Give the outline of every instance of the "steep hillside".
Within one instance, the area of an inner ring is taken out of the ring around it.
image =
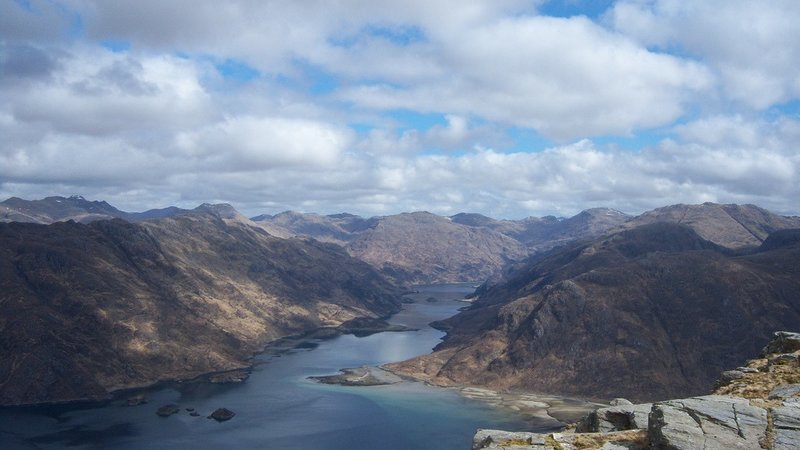
[[[246,367],[248,358],[272,339],[326,325],[337,325],[356,317],[382,317],[399,310],[398,291],[368,265],[349,256],[339,247],[314,241],[274,238],[260,229],[241,222],[228,206],[205,205],[193,213],[135,224],[119,220],[96,221],[89,224],[61,222],[46,226],[26,223],[0,223],[0,349],[0,405],[24,404],[104,397],[111,391],[167,379],[187,379],[203,373]]]
[[[390,366],[394,370],[443,384],[465,384],[604,398],[622,397],[651,400],[698,394],[710,389],[718,373],[754,353],[775,329],[793,329],[800,323],[800,246],[795,232],[785,231],[770,239],[755,253],[739,257],[704,239],[687,226],[656,222],[585,243],[571,245],[530,262],[499,284],[483,290],[472,307],[439,325],[449,333],[433,354]]]
[[[498,272],[508,263],[526,256],[527,252],[524,246],[515,240],[497,232],[484,228],[472,228],[453,223],[449,219],[424,212],[417,212],[385,217],[375,221],[373,226],[359,233],[359,235],[345,246],[350,254],[371,264],[393,278],[413,283],[481,281]]]
[[[698,205],[673,205],[649,211],[627,222],[623,227],[631,229],[647,223],[666,222],[683,224],[692,228],[703,238],[722,246],[735,249],[749,247],[758,247],[771,232],[782,229],[800,228],[800,217],[787,217],[774,214],[766,210],[753,205],[746,205],[705,203]]]

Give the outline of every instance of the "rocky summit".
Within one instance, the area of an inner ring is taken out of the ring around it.
[[[488,449],[548,449],[553,450],[590,449],[658,449],[681,450],[706,449],[738,449],[795,450],[800,440],[800,343],[800,334],[792,332],[777,332],[771,341],[758,357],[722,375],[715,391],[710,395],[667,400],[653,403],[635,404],[623,399],[616,399],[611,406],[598,409],[576,424],[560,432],[547,434],[491,430],[478,430],[473,441],[473,450]]]
[[[275,238],[225,206],[206,205],[195,211],[135,224],[118,219],[83,224],[70,221],[44,225],[14,222],[0,224],[0,349],[0,405],[31,404],[107,398],[112,391],[152,384],[161,380],[189,379],[206,373],[248,368],[250,357],[267,343],[282,336],[307,332],[322,327],[336,327],[358,317],[383,318],[399,310],[399,290],[368,265],[347,255],[340,247],[311,240]]]
[[[481,288],[473,305],[452,318],[435,324],[449,334],[432,354],[388,366],[391,370],[443,385],[466,385],[597,398],[625,397],[637,400],[653,400],[701,394],[711,388],[720,372],[757,351],[769,338],[772,330],[790,328],[800,323],[800,242],[797,231],[785,230],[772,233],[759,248],[749,253],[734,253],[699,236],[691,227],[677,224],[655,222],[594,240],[571,245],[530,260],[498,285]]]

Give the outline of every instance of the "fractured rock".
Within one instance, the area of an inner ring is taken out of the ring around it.
[[[773,431],[774,435],[772,449],[775,450],[789,450],[796,449],[800,440],[800,406],[796,403],[785,403],[784,406],[776,407],[770,409],[773,423]]]
[[[750,405],[748,400],[739,397],[711,395],[706,396],[660,402],[653,405],[649,420],[649,434],[653,448],[676,449],[676,450],[702,448],[709,450],[716,449],[760,449],[759,439],[765,434],[767,427],[767,410]]]

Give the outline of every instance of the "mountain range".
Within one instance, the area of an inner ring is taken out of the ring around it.
[[[363,317],[386,317],[399,309],[399,284],[462,281],[486,282],[476,291],[471,307],[438,325],[449,333],[433,354],[390,366],[392,370],[440,384],[464,384],[597,397],[621,396],[650,400],[706,392],[718,372],[755,351],[776,329],[796,329],[800,321],[799,218],[780,216],[752,205],[672,205],[634,217],[609,209],[588,209],[571,218],[542,217],[512,221],[465,213],[447,217],[420,212],[365,219],[351,214],[321,215],[289,212],[246,218],[229,205],[204,204],[190,211],[173,207],[130,214],[105,203],[75,197],[50,197],[35,202],[12,198],[0,204],[0,344],[6,352],[0,363],[0,404],[26,404],[106,397],[115,390],[248,366],[249,357],[273,339]]]
[[[390,279],[403,284],[423,284],[470,281],[479,282],[498,275],[511,263],[534,253],[577,239],[597,236],[625,222],[631,217],[612,209],[598,208],[585,211],[566,219],[551,216],[518,220],[498,220],[477,214],[462,214],[446,217],[424,212],[403,213],[395,215],[367,218],[345,213],[325,216],[311,213],[285,212],[275,215],[262,215],[251,218],[253,222],[275,237],[306,237],[343,246],[350,255],[370,263]],[[45,224],[70,220],[83,223],[112,218],[118,218],[133,222],[174,216],[188,212],[183,209],[172,207],[137,213],[123,212],[103,201],[89,201],[79,196],[53,197],[31,201],[13,198],[0,203],[0,221],[32,222]]]
[[[0,203],[0,222],[20,222],[46,224],[62,221],[73,221],[82,223],[117,218],[129,221],[137,221],[170,217],[187,211],[173,206],[161,209],[153,209],[138,213],[124,212],[103,201],[89,201],[78,195],[69,197],[53,196],[38,200],[26,200],[16,197],[12,197]]]

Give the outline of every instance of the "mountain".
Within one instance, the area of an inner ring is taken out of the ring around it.
[[[284,237],[298,236],[309,237],[322,241],[342,245],[350,255],[368,262],[388,276],[400,282],[417,284],[466,281],[482,281],[491,275],[500,272],[507,263],[527,256],[527,250],[521,243],[503,234],[487,228],[470,227],[453,222],[448,218],[425,212],[418,212],[366,219],[351,214],[341,214],[326,216],[293,212],[286,212],[273,216],[259,216],[252,219],[271,234]]]
[[[301,213],[289,211],[272,216],[268,215],[255,216],[251,219],[271,234],[280,237],[290,237],[299,236],[310,237],[320,241],[345,245],[354,238],[354,233],[370,227],[378,219],[368,220],[351,214],[323,215],[308,213]]]
[[[542,218],[529,218],[517,221],[493,219],[479,214],[461,213],[448,218],[425,212],[408,213],[367,219],[348,214],[326,216],[293,212],[251,218],[271,234],[282,237],[303,236],[344,246],[350,254],[371,263],[385,274],[401,282],[416,283],[432,283],[462,281],[480,282],[498,275],[511,263],[529,255],[577,239],[597,236],[629,219],[628,215],[609,209],[592,209],[567,219],[560,219],[550,216]]]
[[[80,196],[63,197],[59,196],[53,196],[38,200],[24,200],[17,197],[12,197],[0,203],[0,222],[23,222],[45,224],[71,220],[82,223],[87,223],[98,220],[118,218],[130,221],[137,221],[170,217],[187,211],[174,207],[159,209],[154,209],[138,213],[132,213],[121,211],[104,201],[90,201]]]
[[[511,237],[527,246],[531,251],[536,252],[544,251],[574,240],[600,236],[630,220],[630,216],[619,211],[607,208],[593,208],[581,212],[573,217],[560,219],[553,216],[538,217],[529,217],[525,219],[513,221],[509,220],[497,220],[478,214],[470,214],[462,213],[451,217],[451,221],[473,227],[486,227]]]
[[[160,380],[192,378],[204,373],[247,367],[251,356],[269,342],[285,335],[301,333],[323,326],[335,326],[357,317],[385,317],[399,310],[399,291],[367,264],[349,256],[340,247],[311,240],[277,238],[250,224],[228,205],[203,205],[197,210],[172,217],[136,223],[115,219],[88,223],[59,222],[48,225],[25,223],[0,223],[0,349],[0,404],[5,405],[106,398],[111,391],[150,384]]]
[[[373,221],[368,228],[359,231],[354,239],[345,245],[350,254],[371,264],[393,278],[416,284],[437,282],[482,281],[500,271],[509,263],[525,257],[528,252],[520,242],[490,229],[469,227],[454,223],[447,218],[424,212],[414,212],[385,217]]]
[[[706,203],[698,205],[686,205],[682,204],[668,206],[649,211],[623,224],[625,228],[633,228],[647,223],[666,222],[684,224],[695,230],[701,237],[725,247],[734,249],[759,246],[769,234],[776,230],[792,228],[800,228],[800,217],[788,217],[777,215],[754,205],[744,205]]]
[[[770,235],[760,247],[749,254],[737,254],[703,238],[687,225],[660,222],[640,226],[587,242],[577,243],[532,258],[498,284],[483,287],[472,307],[437,325],[449,333],[432,354],[389,366],[392,370],[441,384],[468,384],[496,388],[604,398],[622,397],[647,400],[693,395],[710,390],[718,373],[754,353],[775,329],[794,329],[800,321],[800,230],[783,230]]]

